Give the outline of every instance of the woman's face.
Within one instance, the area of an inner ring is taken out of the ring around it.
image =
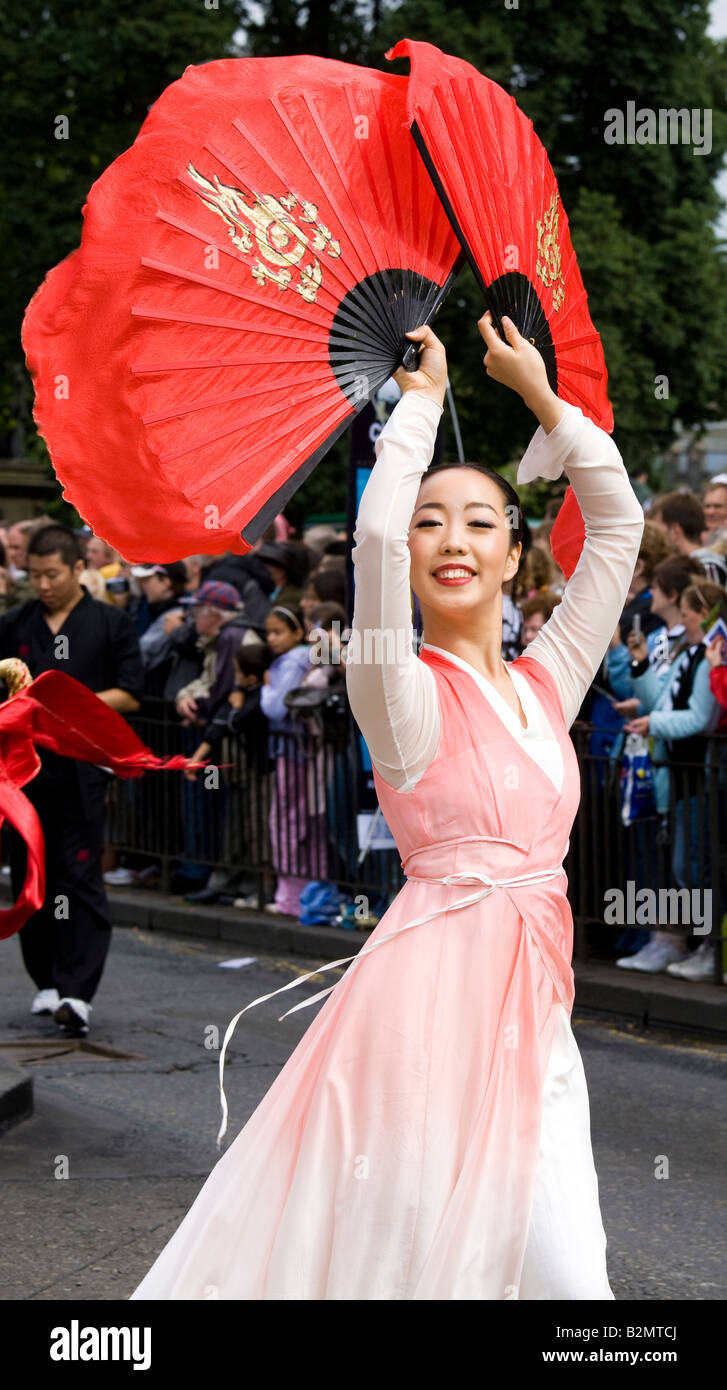
[[[665,608],[667,601],[665,595],[657,583],[653,581],[651,591],[651,601],[650,606],[651,612],[657,616],[661,617],[665,617]]]
[[[702,641],[704,637],[704,633],[701,628],[701,623],[706,617],[709,610],[705,607],[700,607],[698,611],[694,610],[683,596],[680,601],[679,606],[682,621],[684,625],[685,635],[689,643],[693,645]]]
[[[421,482],[408,536],[411,559],[411,585],[424,612],[427,607],[442,613],[467,611],[491,602],[499,595],[503,584],[517,572],[521,544],[513,544],[505,498],[497,484],[474,469],[460,467],[436,473]]]
[[[297,627],[294,631],[281,619],[274,615],[269,615],[266,620],[266,636],[269,647],[276,657],[298,644],[302,640],[303,634],[301,629]]]

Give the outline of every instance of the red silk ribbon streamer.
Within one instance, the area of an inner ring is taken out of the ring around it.
[[[75,679],[57,671],[43,672],[33,683],[0,705],[0,826],[5,819],[23,838],[27,847],[27,868],[24,886],[14,907],[0,911],[0,940],[14,934],[43,903],[45,888],[45,847],[38,813],[20,789],[39,772],[41,764],[36,748],[41,747],[66,757],[106,767],[122,777],[138,777],[148,770],[176,771],[192,765],[182,754],[160,759],[141,742],[121,716]]]

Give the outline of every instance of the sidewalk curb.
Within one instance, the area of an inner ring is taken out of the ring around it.
[[[281,952],[308,955],[327,960],[356,954],[371,933],[332,927],[302,925],[293,917],[272,915],[252,909],[238,909],[216,905],[191,905],[182,899],[142,890],[115,890],[106,887],[114,925],[136,927],[142,930],[194,936],[213,941],[236,943],[272,954]]]
[[[664,973],[652,974],[622,970],[608,962],[597,961],[575,966],[576,997],[575,1008],[595,1015],[604,1014],[618,1015],[646,1026],[693,1033],[708,1040],[727,1041],[727,987],[703,983],[680,981]]]
[[[325,961],[355,955],[372,933],[332,927],[304,926],[291,917],[278,918],[252,909],[237,909],[212,905],[195,905],[151,891],[107,889],[114,923],[118,925],[237,944],[269,953],[303,954]],[[610,962],[591,960],[584,964],[574,963],[576,988],[575,1009],[597,1015],[617,1015],[644,1025],[692,1033],[716,1040],[727,1040],[727,988],[711,984],[683,982],[664,973],[654,975],[621,970]]]
[[[31,1074],[14,1061],[0,1054],[0,1134],[33,1114],[33,1078]]]

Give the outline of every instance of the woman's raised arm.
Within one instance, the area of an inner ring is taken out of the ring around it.
[[[414,652],[410,589],[409,527],[422,476],[431,461],[437,428],[442,411],[437,391],[427,389],[422,371],[410,375],[409,380],[421,380],[424,388],[406,389],[375,444],[376,461],[361,498],[354,535],[353,559],[355,579],[354,612],[346,663],[346,684],[352,711],[366,742],[376,770],[389,785],[404,792],[414,786],[434,758],[440,734],[440,716],[433,672]]]
[[[527,655],[535,658],[552,673],[560,690],[567,726],[574,721],[588,688],[598,672],[622,612],[635,567],[644,526],[644,514],[632,488],[620,454],[612,439],[572,404],[565,404],[563,416],[548,435],[540,426],[521,461],[517,483],[525,483],[537,476],[555,480],[564,470],[575,492],[585,523],[586,538],[579,562],[566,586],[562,601],[527,649]]]
[[[478,325],[489,350],[485,362],[490,376],[517,391],[541,422],[521,462],[517,479],[520,485],[539,477],[555,481],[564,470],[573,488],[584,519],[586,538],[580,560],[566,587],[562,601],[526,651],[549,670],[558,685],[568,727],[574,721],[587,690],[598,671],[620,617],[634,570],[644,526],[644,513],[634,493],[618,449],[611,438],[576,407],[559,399],[548,384],[544,361],[537,350],[524,339],[510,320],[503,317],[507,343],[496,334],[488,311]]]

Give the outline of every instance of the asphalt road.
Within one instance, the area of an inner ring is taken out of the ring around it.
[[[1,943],[0,1048],[31,1066],[35,1077],[35,1116],[0,1135],[3,1240],[0,1245],[0,1298],[7,1300],[99,1300],[128,1298],[193,1201],[218,1156],[215,1140],[220,1118],[216,1050],[205,1045],[215,1026],[221,1039],[232,1015],[245,1004],[317,963],[259,956],[254,964],[236,970],[220,968],[219,962],[247,951],[118,928],[94,1007],[89,1041],[99,1052],[70,1047],[58,1053],[59,1031],[50,1019],[33,1019],[28,1011],[33,989],[24,972],[17,936]],[[630,1025],[585,1019],[575,1008],[574,1025],[589,1084],[593,1141],[608,1246],[610,1279],[617,1300],[718,1300],[727,1295],[727,1261],[723,1240],[725,1203],[723,1172],[727,1125],[723,1100],[727,1076],[727,1050],[720,1044],[642,1033]],[[239,1022],[225,1074],[232,1140],[255,1108],[313,1017],[305,1011],[279,1023],[277,1001],[252,1010]],[[300,989],[314,991],[333,981],[333,973]]]

